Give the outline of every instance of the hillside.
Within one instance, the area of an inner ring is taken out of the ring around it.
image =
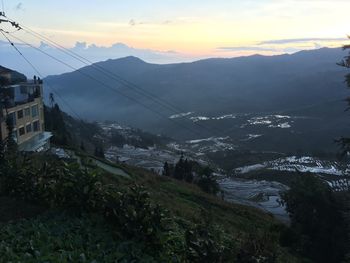
[[[161,65],[149,64],[135,57],[103,61],[96,65],[118,75],[176,107],[180,112],[171,111],[134,91],[133,88],[124,87],[116,82],[115,78],[108,77],[90,66],[82,68],[82,72],[100,80],[111,88],[107,88],[77,72],[48,77],[45,82],[57,91],[83,117],[90,120],[109,120],[130,125],[156,133],[162,133],[178,139],[199,139],[214,136],[230,136],[240,146],[261,150],[290,151],[309,151],[336,150],[333,139],[350,132],[346,124],[347,115],[343,111],[346,105],[341,102],[347,93],[343,79],[346,71],[335,64],[345,55],[340,49],[323,48],[318,50],[298,52],[292,55],[264,56],[259,55],[228,59],[210,59],[189,63]],[[186,117],[175,117],[170,120],[163,118],[115,92],[113,88],[118,90],[167,117],[173,116],[177,113],[189,113]],[[254,141],[254,146],[241,142],[250,135],[264,135],[262,142]],[[282,115],[291,120],[280,119],[277,123],[268,118],[275,115]],[[188,129],[198,131],[197,135],[191,134]],[[179,123],[187,128],[180,128]],[[51,90],[48,86],[46,94]]]
[[[20,82],[25,82],[27,79],[25,75],[16,71],[7,68],[0,65],[0,76],[1,80],[1,81],[5,81],[1,78],[3,78],[1,75],[4,74],[9,74],[11,78],[10,84],[16,84]]]
[[[75,163],[65,164],[53,156],[33,155],[25,162],[34,169],[31,180],[23,184],[26,177],[24,170],[18,171],[16,179],[6,177],[6,164],[0,175],[1,203],[0,214],[0,235],[2,242],[0,246],[0,258],[6,261],[11,260],[30,262],[36,262],[44,260],[52,262],[115,262],[170,262],[205,262],[239,262],[259,258],[276,262],[297,262],[296,258],[287,252],[280,244],[279,238],[285,228],[270,216],[253,208],[227,203],[214,196],[208,195],[195,186],[168,178],[156,176],[144,170],[128,166],[121,167],[130,177],[118,176],[100,168],[96,170],[89,166],[88,171],[79,170]],[[14,206],[22,208],[17,212],[13,210]],[[50,190],[42,191],[50,186]],[[35,184],[38,179],[41,184]]]

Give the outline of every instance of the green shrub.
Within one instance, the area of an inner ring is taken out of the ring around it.
[[[314,175],[310,174],[300,174],[297,178],[291,185],[290,190],[282,195],[283,200],[286,204],[287,210],[291,219],[291,230],[283,236],[285,242],[301,254],[309,257],[316,262],[341,262],[344,257],[347,241],[347,235],[345,230],[347,227],[343,215],[343,204],[338,200],[330,187],[323,181]]]

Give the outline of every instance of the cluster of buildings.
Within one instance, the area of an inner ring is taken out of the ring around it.
[[[10,136],[17,142],[19,151],[32,152],[38,152],[48,150],[50,147],[50,139],[53,135],[45,130],[43,94],[43,83],[41,79],[34,76],[33,80],[29,80],[23,75],[16,72],[0,66],[0,140],[3,141]],[[10,122],[13,129],[12,134],[9,134],[8,126],[8,122]]]

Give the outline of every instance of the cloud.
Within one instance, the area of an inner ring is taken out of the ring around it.
[[[274,48],[265,47],[255,46],[236,46],[232,47],[221,47],[215,48],[219,51],[227,52],[236,51],[263,51],[274,52],[279,51]]]
[[[167,25],[172,23],[174,22],[170,20],[166,20],[164,21],[160,24]]]
[[[77,43],[67,51],[72,51],[94,63],[110,59],[115,59],[130,56],[135,56],[147,62],[162,64],[194,61],[195,57],[187,56],[174,50],[165,50],[167,51],[135,48],[122,43],[116,43],[111,46],[99,46],[95,44],[88,44],[83,41]],[[34,49],[20,43],[15,43],[15,45],[40,72],[44,76],[62,73],[72,71],[72,69],[55,61]],[[23,58],[19,56],[19,55],[8,42],[0,40],[0,51],[1,63],[3,66],[15,69],[29,76],[36,74],[30,66],[23,62]],[[52,47],[45,42],[41,42],[36,46],[54,57],[70,65],[75,68],[80,68],[86,65],[70,56]]]
[[[74,49],[86,49],[87,47],[87,43],[85,42],[76,42],[75,47],[74,45]]]
[[[135,26],[136,25],[136,21],[133,19],[132,18],[129,22],[130,27],[131,26]]]
[[[322,48],[322,45],[318,43],[314,43],[314,45],[315,49],[319,49]]]
[[[131,26],[135,26],[139,25],[148,24],[145,22],[139,22],[134,19],[132,19],[129,21],[129,25]]]
[[[44,42],[42,41],[41,40],[39,48],[42,49],[46,49],[50,48],[50,46]]]
[[[166,20],[159,22],[161,21],[138,21],[134,19],[130,19],[128,25],[129,23],[129,26],[146,25],[154,26],[155,25],[168,25],[174,22],[171,20]]]
[[[223,52],[234,52],[244,54],[260,53],[261,54],[271,54],[294,53],[303,50],[319,49],[326,46],[331,47],[338,46],[334,43],[336,43],[340,46],[340,42],[349,41],[349,38],[293,38],[289,39],[282,39],[270,40],[262,41],[253,45],[243,46],[234,46],[220,47],[216,48],[216,51]]]
[[[292,39],[285,39],[269,40],[258,43],[258,45],[275,45],[290,44],[295,43],[314,42],[327,42],[340,41],[344,41],[349,40],[346,38],[296,38]]]
[[[254,53],[269,54],[294,53],[303,50],[319,49],[323,47],[334,47],[341,46],[345,41],[349,41],[349,38],[339,38],[326,37],[322,38],[299,38],[281,39],[267,40],[256,43],[252,45],[242,46],[235,46],[217,47],[215,51],[222,52],[234,52],[244,54],[250,54]]]

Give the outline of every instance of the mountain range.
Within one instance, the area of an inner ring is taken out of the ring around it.
[[[344,80],[346,70],[336,64],[347,54],[340,49],[323,48],[317,50],[303,51],[290,55],[263,56],[259,55],[227,59],[217,58],[202,60],[196,62],[161,65],[147,63],[135,57],[129,57],[113,60],[108,60],[84,67],[77,71],[55,76],[50,76],[45,79],[46,95],[53,91],[57,94],[56,99],[67,112],[74,110],[74,114],[88,120],[108,120],[115,121],[156,133],[162,133],[175,138],[185,140],[213,137],[228,137],[237,142],[237,146],[261,150],[298,151],[319,151],[336,149],[333,140],[350,132],[348,120],[348,114],[344,112],[346,105],[344,101],[348,93]]]

